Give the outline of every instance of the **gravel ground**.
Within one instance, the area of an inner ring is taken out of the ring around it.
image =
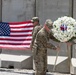
[[[21,69],[8,69],[0,68],[0,75],[34,75],[34,71],[33,70]],[[72,75],[70,74],[58,73],[53,72],[55,73],[49,72],[48,71],[46,75]]]

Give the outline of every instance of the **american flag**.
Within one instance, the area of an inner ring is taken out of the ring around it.
[[[28,21],[24,22],[12,23],[0,22],[0,48],[4,49],[17,50],[25,50],[30,49],[30,45],[32,38],[32,33],[33,25],[31,21]]]

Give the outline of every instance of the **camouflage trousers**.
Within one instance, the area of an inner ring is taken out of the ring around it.
[[[34,47],[33,50],[33,58],[35,66],[35,75],[46,75],[47,65],[47,50],[43,48],[40,49],[36,47]]]

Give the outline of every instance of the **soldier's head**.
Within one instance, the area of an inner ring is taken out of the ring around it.
[[[53,26],[53,21],[52,23],[51,19],[47,19],[45,23],[45,24],[50,30]]]
[[[53,26],[53,21],[52,23],[51,19],[47,19],[45,22],[44,28],[49,32],[50,32]]]
[[[32,21],[33,25],[35,26],[39,24],[39,18],[37,17],[33,17],[31,21]]]

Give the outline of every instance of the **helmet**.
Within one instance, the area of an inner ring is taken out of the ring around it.
[[[53,27],[52,24],[54,23],[50,20],[52,19],[47,19],[45,23],[46,27],[47,25],[49,29]]]
[[[38,21],[39,23],[39,18],[37,17],[33,17],[31,21],[32,22]]]

